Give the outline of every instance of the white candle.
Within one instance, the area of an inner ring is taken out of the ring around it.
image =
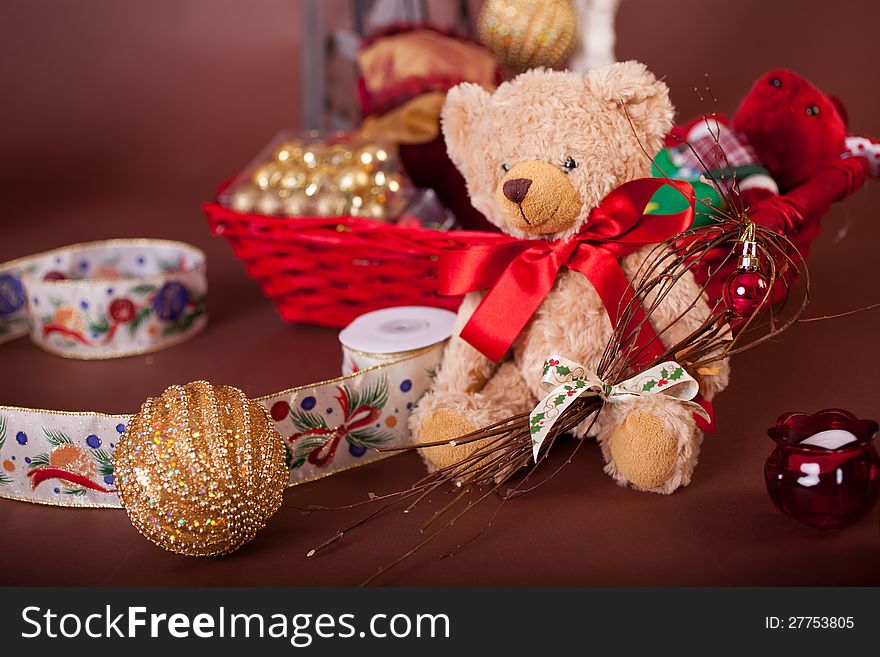
[[[831,450],[836,449],[857,440],[856,436],[849,431],[838,429],[830,429],[818,433],[800,442],[803,445],[810,445],[820,447]]]

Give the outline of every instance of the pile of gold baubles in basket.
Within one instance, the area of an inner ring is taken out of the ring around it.
[[[315,217],[354,216],[385,221],[395,219],[403,212],[410,183],[400,170],[393,149],[374,143],[329,143],[294,139],[283,142],[276,148],[273,159],[257,166],[247,179],[235,186],[228,201],[229,207],[238,212],[291,217]]]

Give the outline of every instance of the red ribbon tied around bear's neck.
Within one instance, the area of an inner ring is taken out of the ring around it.
[[[534,314],[551,289],[561,268],[566,267],[584,274],[599,294],[613,326],[617,324],[619,315],[633,299],[633,291],[619,263],[619,259],[645,245],[663,241],[689,228],[694,218],[693,189],[687,182],[675,181],[675,185],[689,201],[689,206],[681,212],[667,215],[644,215],[645,209],[655,192],[672,181],[656,178],[641,178],[627,182],[612,190],[592,212],[581,232],[567,240],[551,241],[540,239],[522,240],[501,236],[491,242],[442,252],[439,265],[439,293],[445,295],[461,295],[469,292],[491,288],[461,332],[461,337],[491,360],[499,361]],[[621,335],[633,334],[636,346],[641,353],[639,361],[658,356],[664,348],[639,307],[631,317],[632,332],[628,326]]]

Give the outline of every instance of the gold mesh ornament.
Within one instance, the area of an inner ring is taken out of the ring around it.
[[[235,388],[199,381],[170,387],[159,397],[148,399],[128,425],[116,448],[115,471],[120,498],[135,528],[151,541],[170,551],[193,556],[212,556],[232,552],[253,538],[280,506],[288,478],[285,456],[286,448],[267,411]]]
[[[576,43],[578,22],[576,12],[571,0],[486,0],[481,9],[477,27],[481,41],[501,62],[512,68],[520,71],[540,66],[557,67],[564,64],[573,51]]]

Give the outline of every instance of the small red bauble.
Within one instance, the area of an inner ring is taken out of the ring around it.
[[[129,322],[135,317],[135,306],[131,300],[124,298],[120,298],[114,300],[109,307],[109,314],[116,322]]]
[[[57,271],[51,271],[44,274],[43,280],[49,281],[56,280],[64,280],[68,277],[64,273]]]
[[[768,292],[768,280],[760,271],[740,270],[730,276],[725,285],[723,292],[725,302],[730,312],[737,317],[750,317],[760,305]]]

